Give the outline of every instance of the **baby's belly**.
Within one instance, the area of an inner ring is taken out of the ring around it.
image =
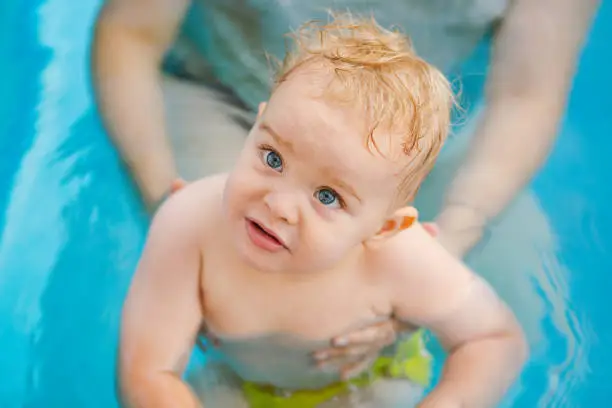
[[[338,371],[327,371],[317,366],[312,356],[312,351],[324,349],[329,344],[325,342],[318,342],[304,341],[297,338],[285,335],[270,335],[265,337],[246,339],[222,339],[219,346],[208,349],[209,361],[216,363],[221,363],[226,366],[244,381],[273,386],[286,390],[317,389],[338,381],[339,377]]]

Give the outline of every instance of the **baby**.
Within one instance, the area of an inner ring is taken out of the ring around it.
[[[260,105],[257,120],[231,173],[198,180],[175,194],[160,208],[151,225],[149,236],[124,307],[120,347],[120,388],[125,404],[135,407],[212,407],[215,387],[190,387],[181,379],[196,339],[204,326],[220,341],[210,351],[211,366],[219,363],[237,378],[234,401],[220,406],[283,407],[347,406],[354,402],[356,393],[369,394],[371,406],[407,406],[405,394],[421,395],[429,380],[430,358],[423,348],[422,331],[401,340],[378,356],[366,372],[347,380],[334,371],[318,368],[310,355],[332,337],[378,319],[392,317],[432,332],[449,353],[439,384],[419,402],[418,407],[494,407],[515,379],[526,360],[527,345],[512,313],[485,282],[447,252],[417,223],[417,211],[409,204],[435,160],[447,135],[453,99],[449,84],[439,71],[416,56],[406,36],[379,27],[373,20],[341,15],[326,24],[307,23],[295,33],[295,49],[287,55],[268,103]],[[379,384],[391,384],[407,392],[391,392]]]

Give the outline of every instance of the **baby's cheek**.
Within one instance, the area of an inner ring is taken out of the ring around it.
[[[330,253],[331,256],[338,257],[345,256],[347,252],[360,242],[357,231],[356,225],[349,224],[349,223],[336,220],[335,222],[326,223],[325,227],[317,234],[319,243],[319,246],[322,246],[321,250]]]
[[[329,223],[334,221],[336,214],[338,210],[333,208],[327,207],[319,202],[314,197],[310,199],[311,205],[314,211],[319,218],[325,222]]]
[[[238,196],[240,195],[240,181],[238,175],[232,174],[229,178],[226,183],[224,194],[225,204],[231,206],[235,205],[238,200]]]
[[[325,227],[325,224],[317,220],[310,222],[303,225],[300,231],[300,241],[307,253],[307,256],[313,258],[326,258],[330,249],[330,245],[333,245],[333,240],[330,240],[331,231]]]
[[[229,185],[231,189],[231,194],[235,199],[242,200],[248,199],[249,197],[257,195],[258,190],[261,190],[264,184],[261,179],[261,176],[249,169],[245,169],[237,168],[232,172]]]

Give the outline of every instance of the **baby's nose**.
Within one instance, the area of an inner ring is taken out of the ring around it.
[[[300,212],[297,197],[291,193],[279,193],[277,192],[266,195],[265,202],[274,217],[294,226],[299,220],[299,214]]]

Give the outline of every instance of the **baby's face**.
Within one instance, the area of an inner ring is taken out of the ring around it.
[[[366,126],[357,109],[327,103],[309,80],[299,76],[284,83],[277,89],[249,135],[237,164],[229,177],[225,192],[225,210],[232,233],[239,252],[248,263],[261,270],[306,272],[323,270],[334,267],[356,248],[379,231],[386,217],[397,188],[396,168],[389,161],[377,154],[372,154],[365,145]]]

